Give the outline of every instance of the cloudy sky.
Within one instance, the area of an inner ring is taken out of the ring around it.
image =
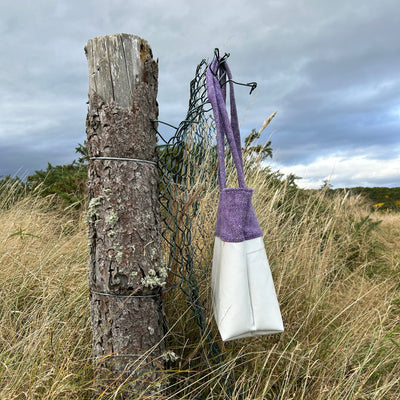
[[[279,112],[262,136],[262,141],[271,140],[274,153],[273,168],[302,177],[298,184],[304,187],[320,187],[325,179],[329,179],[334,187],[370,186],[400,186],[400,25],[399,21],[400,5],[399,0],[231,0],[227,1],[151,0],[0,0],[0,175],[25,175],[46,167],[48,161],[54,165],[69,163],[76,157],[74,147],[85,140],[85,123],[88,82],[87,62],[83,50],[87,40],[95,36],[122,32],[136,34],[150,42],[155,58],[159,58],[159,91],[160,119],[176,125],[184,118],[188,99],[189,80],[193,77],[196,65],[204,58],[211,58],[215,47],[230,53],[229,63],[235,79],[242,82],[256,81],[259,85],[250,97],[247,88],[237,88],[236,93],[243,137],[254,128],[260,128],[264,120],[274,111]]]

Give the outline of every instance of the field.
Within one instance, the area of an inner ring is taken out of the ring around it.
[[[223,358],[217,363],[205,351],[208,345],[203,338],[197,336],[184,296],[179,290],[170,291],[166,298],[166,310],[171,329],[168,339],[169,348],[178,358],[170,363],[168,391],[152,398],[187,399],[338,399],[371,399],[394,400],[400,397],[400,214],[371,213],[370,207],[361,197],[342,192],[331,193],[327,190],[299,190],[257,170],[248,171],[248,184],[255,189],[254,205],[262,228],[286,331],[280,335],[220,343]],[[0,396],[1,400],[18,399],[90,399],[94,393],[90,321],[87,281],[88,247],[84,213],[59,205],[53,196],[41,197],[31,193],[16,200],[11,187],[0,196],[0,275],[1,282],[0,313]],[[216,203],[215,191],[205,194],[202,203],[209,225],[201,227],[212,236]],[[207,277],[200,288],[202,298],[208,299],[209,285]],[[116,394],[105,393],[95,397],[105,399],[118,398]],[[212,317],[208,312],[208,322],[215,333]],[[226,381],[227,373],[234,378]],[[204,261],[209,266],[210,257]]]

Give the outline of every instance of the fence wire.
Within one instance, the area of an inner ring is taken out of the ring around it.
[[[197,327],[197,334],[192,345],[196,347],[200,338],[201,349],[197,348],[198,355],[191,353],[189,359],[206,356],[206,365],[220,364],[219,372],[222,372],[220,383],[226,398],[233,398],[234,374],[232,368],[224,365],[223,355],[216,339],[218,334],[212,324],[212,314],[210,284],[214,232],[219,193],[217,172],[218,158],[215,143],[216,132],[215,125],[207,95],[206,82],[207,60],[202,60],[196,69],[195,75],[190,84],[190,97],[186,118],[176,127],[161,121],[156,122],[168,125],[175,133],[167,140],[157,131],[159,139],[158,154],[158,166],[160,175],[159,188],[159,199],[161,211],[164,260],[170,271],[166,293],[175,292],[171,297],[173,302],[176,298],[176,290],[184,297]],[[188,339],[184,336],[188,330],[184,326],[184,332],[180,335],[182,347],[187,348]],[[217,48],[214,54],[222,64],[230,55],[228,53],[221,57]],[[232,81],[233,83],[250,87],[252,92],[256,86],[256,82],[242,83]],[[222,74],[219,78],[226,84],[228,80]],[[174,322],[179,319],[179,315],[172,315]],[[174,314],[184,313],[181,309]],[[241,398],[241,394],[236,394],[236,398]],[[193,397],[200,399],[204,397]]]
[[[209,213],[199,213],[201,207],[204,212],[204,195],[217,188],[217,157],[216,150],[213,144],[215,137],[215,126],[207,96],[205,80],[207,61],[203,59],[196,69],[195,76],[190,84],[190,98],[186,118],[176,127],[169,126],[175,129],[173,136],[167,140],[159,133],[158,164],[160,175],[159,187],[160,191],[159,200],[161,208],[162,224],[162,235],[164,242],[164,252],[165,261],[170,271],[169,289],[179,287],[187,299],[187,303],[192,311],[201,336],[207,340],[210,354],[220,362],[220,350],[218,346],[211,338],[211,331],[208,323],[209,317],[205,303],[201,295],[200,281],[204,283],[207,279],[209,268],[207,264],[207,260],[211,261],[210,257],[213,234],[210,230],[210,221],[205,221]]]

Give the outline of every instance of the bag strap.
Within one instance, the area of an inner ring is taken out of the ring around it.
[[[244,171],[241,147],[241,143],[239,126],[231,72],[226,62],[221,62],[216,57],[207,69],[206,76],[206,82],[208,97],[212,106],[217,132],[217,146],[219,166],[218,171],[218,176],[220,189],[226,188],[225,151],[225,135],[233,158],[237,173],[239,188],[246,188],[244,176]],[[226,104],[226,76],[229,80],[230,97],[229,95],[231,117],[229,120]]]

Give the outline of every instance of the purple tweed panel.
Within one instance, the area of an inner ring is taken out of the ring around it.
[[[252,201],[253,189],[247,188],[225,188],[220,191],[219,207],[218,206],[215,236],[226,242],[240,242],[263,236],[262,231],[258,223]]]

